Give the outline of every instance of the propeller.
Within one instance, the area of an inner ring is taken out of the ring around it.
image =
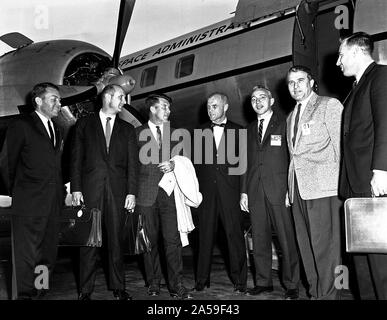
[[[136,0],[121,0],[120,4],[118,20],[116,36],[114,51],[112,61],[112,65],[116,68],[118,68],[119,60],[123,42],[125,38],[126,34],[131,18],[134,7]]]
[[[113,56],[112,59],[112,66],[117,69],[119,69],[119,60],[123,44],[127,31],[131,18],[136,0],[121,0],[119,10],[117,28],[116,37]],[[122,87],[126,94],[130,93],[133,89],[135,85],[135,80],[130,76],[121,74],[110,79],[109,84],[117,84]]]

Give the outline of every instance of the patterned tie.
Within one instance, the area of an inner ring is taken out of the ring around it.
[[[162,138],[161,133],[160,126],[156,126],[157,132],[157,140],[159,149],[161,149],[162,145]]]
[[[53,129],[51,123],[50,119],[49,121],[48,119],[48,125],[50,137],[51,142],[53,146],[54,148],[55,146],[55,139]]]
[[[263,133],[263,125],[264,119],[260,119],[260,121],[258,131],[258,141],[260,145],[262,143]]]
[[[111,136],[111,125],[110,123],[111,117],[107,117],[106,120],[106,126],[105,135],[107,150],[107,152],[109,152],[109,148]]]
[[[292,138],[293,145],[294,147],[295,142],[298,129],[298,125],[300,114],[301,107],[301,103],[300,102],[297,106],[297,112],[294,124],[293,139]]]

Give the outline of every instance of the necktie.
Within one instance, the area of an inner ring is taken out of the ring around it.
[[[111,125],[110,123],[111,117],[107,117],[106,120],[105,136],[107,149],[107,152],[109,152],[109,148],[111,135]]]
[[[48,125],[50,137],[51,142],[54,147],[55,147],[55,139],[53,130],[50,120],[48,120]]]
[[[216,127],[214,126],[225,127],[225,123],[218,124],[214,123],[211,123],[211,128]]]
[[[300,102],[297,106],[297,112],[296,117],[294,123],[293,140],[292,138],[293,145],[294,147],[295,142],[298,129],[298,125],[300,114],[301,107],[301,103]]]
[[[264,119],[260,119],[260,121],[258,131],[258,141],[260,145],[262,143],[263,133],[263,125]]]
[[[157,132],[157,140],[159,149],[161,149],[162,143],[162,138],[161,133],[160,126],[156,126]]]

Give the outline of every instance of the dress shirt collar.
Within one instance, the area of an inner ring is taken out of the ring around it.
[[[38,111],[36,109],[35,112],[39,117],[41,120],[45,125],[45,126],[47,125],[47,121],[48,121],[52,122],[50,118],[47,117]]]
[[[264,122],[268,123],[270,120],[273,113],[273,110],[270,110],[266,112],[262,115],[259,115],[257,116],[258,122],[262,119],[266,120]]]
[[[106,120],[109,116],[111,119],[111,123],[113,124],[115,120],[116,116],[116,114],[110,115],[107,114],[102,111],[102,108],[99,112],[99,114],[100,118],[103,123],[106,123]]]

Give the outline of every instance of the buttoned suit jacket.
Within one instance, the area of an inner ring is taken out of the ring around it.
[[[163,175],[158,166],[159,163],[169,160],[174,156],[181,153],[179,151],[173,152],[175,147],[178,143],[178,141],[170,141],[170,134],[179,130],[169,127],[169,123],[164,123],[162,137],[162,150],[159,152],[158,144],[149,127],[148,122],[135,129],[138,149],[139,172],[138,197],[136,202],[138,205],[148,207],[153,205],[156,200],[158,192],[158,185]]]
[[[71,187],[72,191],[82,191],[86,206],[99,208],[106,187],[110,187],[118,208],[123,210],[127,193],[137,196],[137,184],[138,164],[137,160],[138,152],[136,142],[135,132],[133,126],[116,116],[111,136],[109,148],[109,152],[107,152],[105,136],[100,118],[98,113],[77,120],[72,145],[73,149],[72,153],[71,168]]]
[[[54,123],[54,128],[56,139],[55,147],[53,146],[46,128],[37,114],[34,112],[30,114],[22,116],[10,124],[7,133],[7,144],[9,179],[9,192],[12,197],[12,210],[14,215],[25,216],[49,217],[55,205],[59,209],[62,204],[64,187],[62,182],[61,161],[61,156],[63,148],[62,134]]]
[[[299,190],[301,198],[305,200],[315,199],[333,196],[337,195],[338,189],[340,162],[340,141],[341,119],[343,108],[342,104],[335,98],[320,96],[313,92],[299,121],[297,133],[294,146],[291,138],[293,130],[291,121],[294,110],[290,113],[287,119],[287,137],[290,159],[288,182],[290,199],[293,200],[294,182],[294,175],[296,175]]]
[[[277,111],[273,109],[273,113],[267,127],[261,145],[258,141],[258,120],[253,121],[247,128],[247,171],[241,178],[241,193],[245,193],[248,195],[249,205],[253,205],[255,201],[259,182],[263,184],[263,188],[266,196],[272,205],[284,205],[287,188],[287,177],[289,165],[289,156],[286,138],[286,118]]]
[[[199,187],[200,191],[203,195],[203,201],[207,200],[205,196],[214,193],[217,188],[221,191],[222,200],[232,203],[236,201],[239,202],[240,182],[241,174],[230,174],[230,169],[238,167],[238,164],[231,163],[228,155],[231,151],[227,149],[232,146],[228,141],[233,135],[235,139],[232,144],[235,150],[235,157],[239,157],[239,138],[240,134],[239,130],[243,128],[227,119],[224,129],[224,131],[219,144],[219,150],[217,151],[215,143],[215,139],[212,139],[212,150],[206,147],[204,141],[202,146],[200,164],[196,164],[195,167],[199,183]],[[200,127],[201,130],[211,130],[211,122],[207,122]],[[212,163],[206,163],[206,157],[212,155]],[[199,151],[195,149],[201,146],[197,145],[194,149],[194,154]]]
[[[372,62],[367,68],[358,83],[344,103],[345,107],[343,115],[343,162],[340,181],[340,194],[344,197],[349,197],[347,184],[349,184],[352,191],[356,193],[370,194],[370,182],[373,174],[372,170],[377,169],[387,171],[387,67]]]

